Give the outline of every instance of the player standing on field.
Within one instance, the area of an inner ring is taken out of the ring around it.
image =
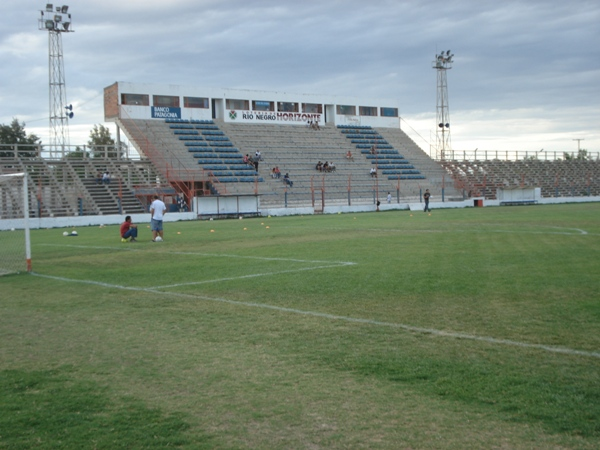
[[[163,239],[163,218],[166,213],[167,208],[163,201],[159,199],[158,195],[154,195],[153,199],[154,199],[150,207],[151,219],[151,226],[153,237],[152,241],[155,242],[158,235]]]
[[[423,197],[424,197],[425,205],[424,212],[428,212],[432,211],[429,209],[429,202],[431,194],[429,193],[429,189],[426,189],[426,190]]]

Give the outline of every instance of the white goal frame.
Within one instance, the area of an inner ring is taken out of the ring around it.
[[[9,224],[3,231],[5,242],[15,242],[15,245],[7,245],[0,253],[0,275],[22,272],[24,268],[28,272],[32,272],[31,257],[31,248],[29,214],[29,202],[28,177],[25,172],[8,174],[0,174],[0,193],[2,197],[0,201],[0,218]]]

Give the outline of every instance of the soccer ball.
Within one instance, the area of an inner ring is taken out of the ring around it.
[[[64,233],[63,231],[63,236],[68,236],[69,233],[66,231]]]
[[[162,237],[161,236],[157,236],[155,239],[155,242],[159,242],[163,241]]]

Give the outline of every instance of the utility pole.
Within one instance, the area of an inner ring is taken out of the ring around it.
[[[578,143],[578,153],[579,153],[581,149],[580,148],[580,143],[582,140],[586,140],[582,138],[578,138],[580,139],[572,139],[573,141],[577,141]]]

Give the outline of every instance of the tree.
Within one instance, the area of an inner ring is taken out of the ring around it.
[[[81,147],[77,146],[75,150],[66,154],[65,158],[70,160],[87,159],[89,155],[89,152],[83,150]]]
[[[120,151],[116,148],[114,139],[112,138],[108,128],[100,124],[101,125],[94,125],[93,129],[90,132],[90,138],[88,142],[91,152],[93,158],[105,158],[114,159],[119,158],[122,156]]]
[[[579,150],[578,150],[577,154],[572,154],[564,152],[563,155],[565,160],[590,160],[592,159],[590,155],[588,155],[588,151],[585,149],[581,149]]]
[[[14,144],[19,144],[19,156],[24,157],[34,157],[38,155],[38,146],[41,142],[40,138],[34,134],[27,135],[24,122],[19,123],[18,119],[14,118],[13,119],[10,125],[0,125],[0,157],[14,157]]]

